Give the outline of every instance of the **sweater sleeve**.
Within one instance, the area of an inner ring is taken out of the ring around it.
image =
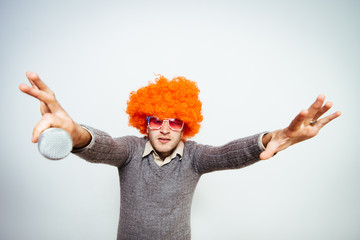
[[[123,166],[127,161],[131,152],[131,143],[134,137],[128,136],[117,138],[113,138],[105,132],[93,128],[88,126],[84,126],[85,129],[88,130],[92,137],[90,144],[83,148],[77,149],[73,149],[72,153],[90,162],[95,163],[102,163],[112,165],[118,167]]]
[[[244,138],[238,139],[230,142],[222,146],[217,147],[209,146],[205,145],[195,144],[193,155],[193,164],[195,171],[201,174],[219,170],[232,169],[236,169],[248,166],[260,160],[259,155],[264,150],[264,146],[262,146],[261,137],[265,134],[263,133],[258,134]]]

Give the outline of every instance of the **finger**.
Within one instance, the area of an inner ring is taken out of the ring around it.
[[[321,108],[325,100],[325,95],[320,94],[315,101],[309,108],[308,110],[308,114],[307,118],[305,122],[305,125],[311,124],[310,123],[313,119],[317,113]]]
[[[36,98],[42,102],[45,104],[41,104],[41,113],[43,114],[49,112],[53,112],[64,111],[58,101],[56,100],[55,95],[51,90],[39,77],[36,73],[27,71],[26,74],[27,77],[32,86],[32,88],[28,87],[27,88],[25,84],[20,85],[19,87],[23,92],[28,94]]]
[[[26,75],[28,79],[32,86],[44,91],[51,93],[52,92],[48,86],[39,78],[38,74],[37,74],[33,72],[28,72],[30,71],[26,72]]]
[[[25,93],[37,99],[46,103],[49,103],[54,100],[54,97],[49,94],[38,89],[33,87],[30,87],[24,84],[20,84],[19,87],[20,90]]]
[[[48,106],[48,105],[41,101],[40,102],[40,111],[43,116],[45,113],[51,113],[51,111]]]
[[[336,112],[328,116],[321,119],[317,122],[316,126],[320,129],[333,120],[342,115],[343,114],[339,111]]]
[[[278,152],[279,152],[281,147],[276,142],[276,141],[274,142],[270,142],[265,149],[260,155],[260,159],[262,160],[266,160],[274,156]]]
[[[329,102],[326,103],[315,115],[312,120],[312,121],[316,121],[325,113],[333,106],[333,103],[329,101]]]
[[[51,127],[59,127],[64,126],[64,121],[62,121],[62,119],[52,114],[44,114],[44,115],[41,119],[35,126],[33,130],[32,141],[33,142],[35,143],[39,141],[38,140],[42,132],[47,129]]]
[[[275,152],[268,150],[263,151],[260,155],[260,159],[262,160],[266,160],[272,157],[273,155],[274,157]]]
[[[38,89],[32,88],[25,84],[20,84],[19,87],[20,90],[25,93],[36,98],[37,93],[31,89],[34,89],[38,91]]]
[[[31,88],[28,86],[24,84],[20,84],[19,87],[20,90],[25,93],[33,97],[38,99],[40,102],[40,111],[43,116],[46,113],[50,113],[51,111],[48,106],[43,100],[39,94],[37,87],[35,86],[37,88]],[[35,90],[32,90],[33,89]]]
[[[34,82],[30,76],[30,73],[27,72],[27,76],[29,74],[28,80],[33,88],[39,89]]]
[[[291,131],[295,131],[301,128],[302,125],[304,121],[307,117],[309,113],[308,110],[304,110],[300,112],[293,120],[290,124],[288,128]]]
[[[33,87],[30,87],[24,84],[19,84],[19,89],[23,92],[41,101],[41,113],[43,114],[49,112],[53,112],[53,113],[61,111],[63,111],[62,107],[56,99],[54,94],[52,92],[48,93],[46,92]]]
[[[34,82],[35,81],[33,81],[30,79],[28,79],[32,87],[37,88],[35,89],[39,89]]]

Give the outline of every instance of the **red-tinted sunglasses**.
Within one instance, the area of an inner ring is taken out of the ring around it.
[[[162,119],[156,118],[158,117],[150,116],[152,117],[147,117],[147,121],[148,125],[151,130],[158,130],[162,128],[165,121],[167,121],[170,129],[173,131],[177,131],[177,132],[182,130],[184,126],[184,122],[178,119],[170,118]]]

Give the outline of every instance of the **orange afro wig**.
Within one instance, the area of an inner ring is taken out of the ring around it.
[[[199,98],[199,89],[196,83],[180,76],[174,78],[170,81],[166,78],[161,76],[156,79],[154,83],[149,82],[148,86],[143,87],[135,91],[131,92],[127,104],[126,112],[129,116],[129,125],[139,129],[140,133],[146,134],[147,130],[147,124],[146,117],[151,116],[155,116],[162,119],[167,118],[176,118],[182,120],[185,124],[183,136],[185,139],[193,136],[199,132],[200,128],[200,124],[203,119],[201,111],[202,104]]]

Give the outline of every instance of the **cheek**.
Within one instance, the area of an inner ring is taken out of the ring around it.
[[[151,140],[156,139],[157,134],[156,131],[157,130],[147,130],[147,137]]]
[[[182,139],[183,135],[182,133],[177,133],[177,134],[174,139],[178,142]]]

